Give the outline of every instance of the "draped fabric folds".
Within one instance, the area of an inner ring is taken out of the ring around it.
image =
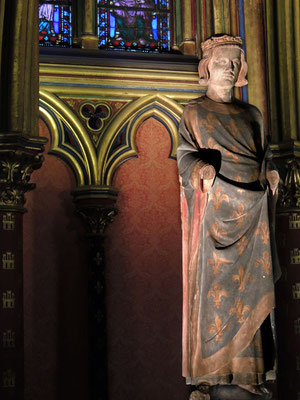
[[[276,279],[279,274],[269,221],[268,200],[268,190],[266,182],[266,171],[274,169],[264,133],[261,114],[254,106],[235,100],[231,103],[217,103],[205,96],[187,104],[180,125],[180,136],[177,154],[181,186],[181,201],[183,244],[183,373],[188,383],[197,384],[204,382],[211,384],[225,383],[244,384],[259,384],[265,379],[266,365],[264,358],[260,328],[274,307],[274,273]],[[193,188],[191,177],[197,163],[214,165],[217,173],[212,187],[208,193]]]

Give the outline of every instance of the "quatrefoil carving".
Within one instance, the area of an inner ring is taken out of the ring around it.
[[[79,113],[83,120],[84,119],[89,130],[94,134],[99,134],[103,128],[106,120],[108,120],[112,114],[112,108],[107,104],[102,102],[96,103],[86,102],[81,104],[79,108]]]

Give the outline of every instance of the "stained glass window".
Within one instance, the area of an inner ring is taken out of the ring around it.
[[[39,8],[39,43],[43,46],[53,46],[70,47],[72,44],[72,0],[67,0],[49,1],[40,1]]]
[[[104,49],[155,52],[162,52],[170,50],[170,13],[169,0],[97,0],[98,4],[98,25],[99,47]]]

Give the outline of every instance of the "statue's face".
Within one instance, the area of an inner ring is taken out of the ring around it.
[[[213,54],[208,64],[209,75],[208,86],[212,85],[221,87],[226,88],[232,88],[235,84],[238,78],[239,73],[241,65],[241,51],[239,47],[234,47],[225,46],[214,49]]]

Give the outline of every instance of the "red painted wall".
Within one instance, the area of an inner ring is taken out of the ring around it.
[[[119,191],[117,206],[119,213],[107,231],[107,300],[108,314],[109,400],[180,400],[188,398],[188,389],[181,375],[181,240],[178,179],[176,161],[168,158],[171,142],[166,128],[153,117],[141,124],[136,137],[140,157],[125,162],[116,172],[114,184]],[[85,255],[82,237],[84,233],[80,220],[73,214],[74,207],[70,193],[75,186],[75,180],[68,166],[56,157],[47,154],[43,167],[33,174],[32,180],[38,187],[26,196],[28,212],[24,217],[24,245],[25,347],[26,400],[87,399],[87,328],[86,313],[87,305]],[[47,126],[40,122],[41,136],[48,136]]]
[[[188,390],[181,375],[181,308],[182,304],[181,257],[181,238],[178,175],[176,161],[168,158],[171,142],[166,128],[153,117],[142,123],[135,138],[140,156],[123,163],[116,173],[114,183],[119,191],[117,206],[119,213],[114,222],[108,229],[107,240],[107,275],[108,313],[110,400],[160,400],[164,399],[180,400],[188,398]]]
[[[81,243],[83,232],[80,220],[74,214],[74,207],[70,192],[75,186],[75,180],[68,166],[56,157],[47,154],[42,168],[33,174],[31,181],[36,183],[37,189],[27,194],[26,206],[28,210],[24,217],[24,290],[25,312],[25,372],[26,400],[86,399],[87,386],[86,355],[87,344],[86,319],[87,298],[85,285],[86,279],[86,272],[84,256],[84,248]],[[47,127],[40,121],[40,135],[49,137]]]

